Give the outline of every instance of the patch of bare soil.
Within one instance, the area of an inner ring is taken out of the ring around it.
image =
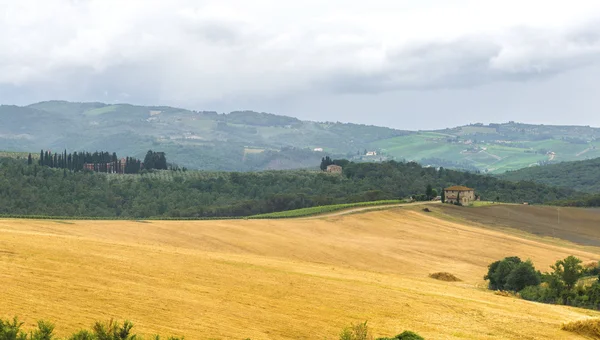
[[[584,245],[595,246],[600,246],[600,209],[521,205],[495,205],[479,207],[457,207],[450,205],[438,205],[439,210],[448,215],[490,227],[511,228],[521,230],[536,235],[561,239]]]
[[[429,277],[437,280],[449,282],[456,282],[463,281],[454,275],[450,273],[444,272],[439,272],[437,273],[433,273],[429,275]]]

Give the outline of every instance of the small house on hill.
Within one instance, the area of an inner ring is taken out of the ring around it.
[[[328,165],[326,169],[327,172],[330,173],[337,173],[341,174],[342,172],[342,167],[338,165]]]
[[[468,205],[472,203],[472,202],[476,200],[475,193],[474,189],[469,188],[464,186],[451,186],[451,187],[444,189],[445,198],[445,202],[454,204],[458,202],[463,205]]]

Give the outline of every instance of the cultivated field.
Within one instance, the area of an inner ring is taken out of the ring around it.
[[[496,295],[486,289],[482,278],[489,263],[509,255],[531,258],[542,271],[557,259],[575,255],[586,261],[600,259],[600,249],[546,241],[536,236],[522,237],[442,219],[407,208],[314,219],[282,220],[191,221],[90,221],[0,220],[0,318],[20,315],[30,327],[39,318],[57,322],[61,335],[88,326],[96,319],[132,319],[138,332],[184,335],[189,339],[336,339],[341,329],[353,322],[368,321],[376,336],[395,335],[406,329],[414,330],[429,339],[579,339],[575,335],[559,330],[562,323],[600,314],[592,311],[530,302]],[[449,283],[428,278],[429,273],[451,272],[463,281]]]
[[[569,208],[545,206],[509,205],[503,204],[499,205],[491,205],[474,208],[462,208],[449,205],[442,205],[435,207],[447,217],[452,217],[458,220],[496,228],[508,228],[536,235],[567,240],[579,244],[600,247],[600,209]]]

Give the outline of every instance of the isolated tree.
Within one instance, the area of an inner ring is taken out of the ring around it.
[[[323,158],[322,159],[320,167],[321,170],[324,171],[326,170],[328,166],[334,164],[333,160],[328,156],[327,156]]]
[[[428,201],[429,200],[432,198],[433,189],[431,184],[427,184],[426,189],[425,195]]]
[[[446,202],[445,195],[445,190],[441,189],[441,202],[444,203]]]
[[[565,285],[568,290],[572,289],[582,275],[583,268],[581,264],[583,262],[576,257],[570,256],[566,258],[558,261],[551,267],[554,271],[554,275],[561,279]]]
[[[32,165],[33,161],[32,162],[32,157],[31,153],[29,153],[28,158],[28,165]]]

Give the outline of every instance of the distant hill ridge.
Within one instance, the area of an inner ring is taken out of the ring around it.
[[[62,101],[46,101],[22,107],[11,105],[0,106],[0,150],[33,152],[37,150],[86,150],[107,149],[141,158],[148,149],[165,151],[175,163],[192,169],[240,171],[275,169],[315,168],[322,157],[345,158],[355,161],[412,160],[431,166],[495,173],[518,169],[536,165],[600,157],[600,129],[582,126],[557,126],[524,124],[512,122],[501,124],[477,124],[432,131],[410,131],[359,124],[303,121],[296,118],[253,111],[237,111],[222,115],[213,111],[196,111],[165,106],[145,106],[126,104],[109,104],[97,102],[77,103]]]
[[[543,166],[534,167],[507,172],[499,177],[503,179],[515,181],[531,181],[552,186],[558,186],[573,189],[582,192],[600,194],[600,158],[590,160],[570,162],[566,162]]]

